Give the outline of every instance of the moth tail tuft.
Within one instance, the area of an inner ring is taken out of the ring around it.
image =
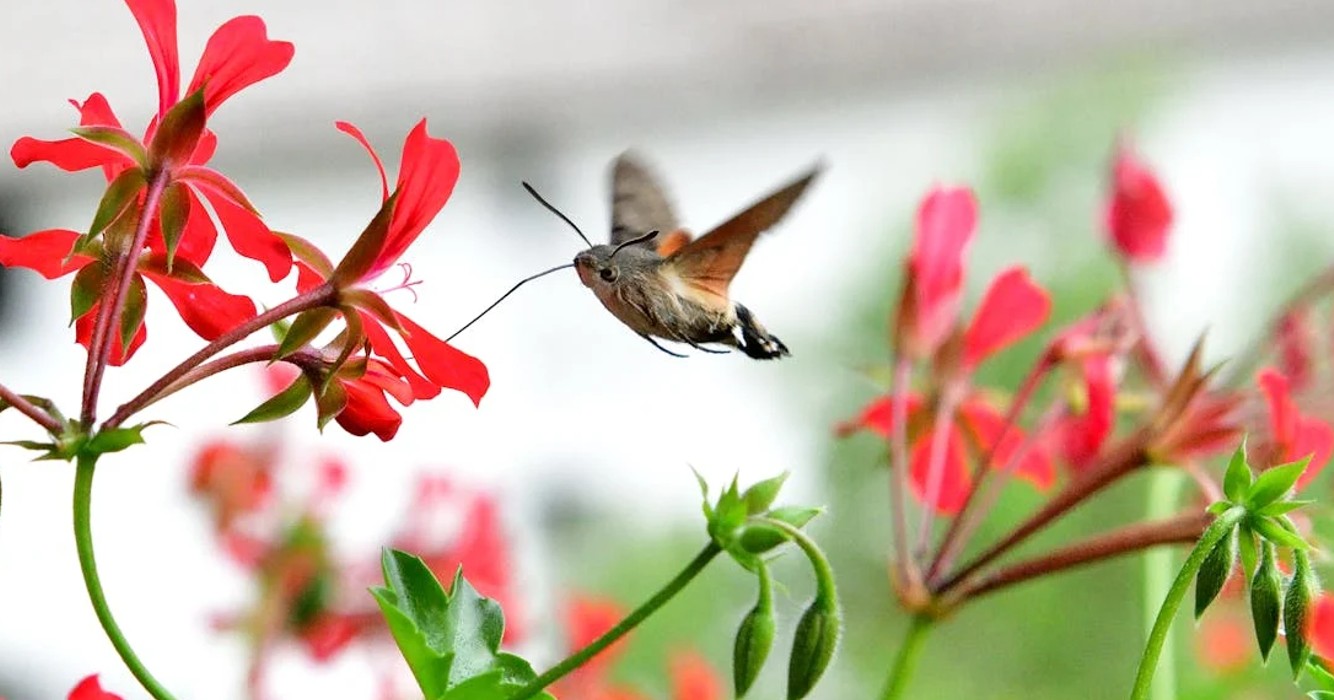
[[[736,304],[735,309],[738,325],[741,332],[742,340],[740,348],[746,355],[754,359],[765,360],[776,359],[790,355],[790,351],[780,339],[770,333],[758,322],[747,308],[740,304]]]

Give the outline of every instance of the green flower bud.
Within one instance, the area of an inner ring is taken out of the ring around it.
[[[837,605],[831,599],[821,596],[816,599],[804,613],[797,627],[789,663],[787,700],[800,700],[808,695],[823,674],[833,657],[840,634],[841,618]]]
[[[1290,664],[1295,678],[1299,676],[1313,653],[1306,635],[1306,622],[1310,607],[1318,591],[1318,584],[1306,553],[1299,550],[1294,552],[1294,570],[1286,591],[1284,603],[1284,626]]]
[[[1195,585],[1195,618],[1199,618],[1220,592],[1233,570],[1237,554],[1237,533],[1234,527],[1208,554],[1197,573]]]
[[[1261,656],[1266,661],[1275,641],[1281,612],[1281,577],[1275,562],[1273,545],[1264,541],[1259,565],[1250,583],[1250,599],[1253,622]]]
[[[733,676],[736,698],[742,698],[757,679],[772,646],[776,626],[771,601],[761,601],[748,613],[739,626],[734,644],[733,665]]]

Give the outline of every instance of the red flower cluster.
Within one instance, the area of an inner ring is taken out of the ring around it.
[[[610,680],[610,670],[627,639],[623,638],[590,661],[556,683],[551,690],[556,697],[583,700],[645,700],[649,697],[636,689],[617,684]],[[583,648],[608,631],[626,615],[618,603],[605,599],[575,595],[568,603],[565,617],[568,649],[573,650]],[[717,673],[703,657],[693,651],[682,651],[673,655],[668,664],[673,700],[721,700],[728,695]]]
[[[128,258],[136,271],[109,361],[116,366],[126,361],[144,341],[145,278],[165,292],[188,326],[200,336],[211,340],[255,315],[255,304],[247,297],[225,292],[201,271],[212,252],[218,234],[208,213],[213,212],[236,252],[263,263],[275,282],[289,273],[292,259],[284,243],[269,230],[238,186],[206,165],[216,149],[216,137],[204,127],[207,116],[233,93],[283,70],[294,55],[291,43],[268,40],[262,20],[252,16],[238,17],[222,25],[210,38],[185,97],[181,99],[174,2],[167,0],[126,0],[144,34],[158,79],[159,110],[140,140],[126,131],[101,93],[94,93],[82,103],[72,102],[81,115],[76,137],[52,141],[21,137],[10,151],[19,168],[43,161],[70,172],[100,167],[109,184],[91,229],[86,234],[63,229],[43,230],[18,239],[0,236],[0,265],[29,268],[50,279],[77,272],[71,302],[78,343],[90,346],[99,302],[119,259]],[[143,240],[142,247],[132,250],[135,240]]]

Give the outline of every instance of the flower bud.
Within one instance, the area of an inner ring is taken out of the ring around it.
[[[1232,528],[1222,540],[1218,542],[1205,558],[1196,576],[1195,591],[1195,618],[1199,618],[1220,592],[1233,570],[1237,553],[1237,535],[1236,528]]]
[[[1267,542],[1263,542],[1260,562],[1250,583],[1250,598],[1253,623],[1261,655],[1266,661],[1275,640],[1281,611],[1281,578],[1274,560],[1274,547]]]
[[[734,644],[733,665],[733,676],[736,698],[743,697],[757,678],[770,651],[775,634],[775,622],[771,601],[764,600],[762,595],[762,600],[748,613],[739,626]]]
[[[818,597],[804,613],[797,627],[789,664],[787,700],[800,700],[809,694],[831,661],[840,635],[841,617],[836,604],[829,598]]]
[[[1294,570],[1286,591],[1284,603],[1284,626],[1289,659],[1294,678],[1299,677],[1312,653],[1306,627],[1308,612],[1318,590],[1318,584],[1306,553],[1297,550],[1294,554]]]

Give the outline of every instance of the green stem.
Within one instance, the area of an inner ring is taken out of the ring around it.
[[[1148,700],[1154,674],[1173,619],[1202,564],[1210,552],[1246,515],[1245,506],[1233,506],[1217,518],[1205,531],[1187,558],[1168,592],[1158,613],[1141,660],[1131,695],[1131,700]]]
[[[885,689],[881,695],[881,700],[896,700],[902,697],[912,673],[920,656],[927,633],[935,621],[927,615],[916,615],[912,619],[894,662]]]
[[[823,552],[813,540],[800,529],[786,522],[771,518],[758,518],[758,521],[781,530],[804,551],[813,569],[817,586],[817,600],[831,608],[837,607],[835,580],[832,568]]]
[[[139,659],[125,637],[111,613],[104,594],[97,569],[93,548],[90,517],[92,486],[96,457],[80,456],[77,462],[73,503],[75,540],[81,570],[89,597],[99,622],[108,638],[127,667],[148,693],[157,700],[174,700],[173,696],[155,679]]]
[[[1174,560],[1176,552],[1173,548],[1162,547],[1147,551],[1144,556],[1143,588],[1145,612],[1144,627],[1146,638],[1154,627],[1157,610],[1153,606],[1154,602],[1163,600],[1167,595],[1171,585]],[[1147,500],[1147,516],[1150,521],[1156,521],[1174,514],[1185,475],[1176,469],[1160,469],[1151,478]],[[1160,661],[1161,670],[1154,678],[1149,697],[1153,700],[1174,700],[1176,684],[1176,647],[1170,643],[1165,645]]]
[[[550,669],[513,695],[507,700],[525,700],[535,696],[553,683],[581,666],[636,627],[669,601],[690,583],[722,550],[716,543],[710,542],[682,571],[647,601],[605,634]]]

